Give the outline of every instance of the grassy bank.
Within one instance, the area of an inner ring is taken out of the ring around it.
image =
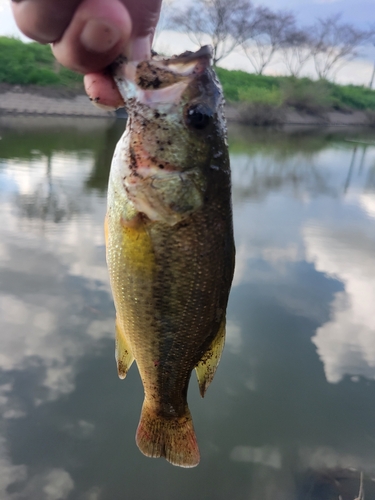
[[[339,85],[323,80],[314,81],[308,78],[282,77],[275,77],[251,74],[241,71],[231,71],[221,68],[216,68],[223,87],[225,96],[228,102],[240,107],[242,116],[253,121],[257,114],[261,116],[267,116],[271,121],[276,120],[289,108],[314,115],[320,115],[332,111],[350,112],[355,110],[366,111],[370,113],[375,113],[375,91],[362,86],[346,85]]]
[[[322,115],[327,112],[334,111],[349,112],[355,110],[367,111],[375,124],[375,91],[364,87],[351,85],[341,86],[324,80],[314,81],[307,78],[275,77],[251,74],[241,71],[231,71],[221,68],[216,68],[222,84],[227,102],[237,106],[239,110],[240,121],[248,123],[263,125],[282,122],[285,115],[286,110],[293,109],[313,115]],[[42,45],[35,43],[25,44],[18,40],[0,36],[0,84],[25,85],[33,85],[53,87],[64,87],[68,89],[82,89],[82,76],[75,73],[63,67],[56,62],[48,45]]]

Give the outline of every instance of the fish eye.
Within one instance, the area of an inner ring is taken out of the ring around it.
[[[200,103],[199,104],[195,104],[187,108],[185,119],[186,124],[190,127],[192,127],[196,129],[201,130],[207,127],[210,122],[212,116],[212,112],[210,108],[204,104]]]

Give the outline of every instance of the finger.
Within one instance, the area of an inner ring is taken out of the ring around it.
[[[122,52],[131,60],[142,60],[150,58],[151,54],[151,41],[159,16],[161,5],[161,0],[126,0],[126,5],[131,16],[133,28],[129,42],[124,48]],[[96,72],[85,75],[84,82],[86,91],[92,101],[103,108],[110,109],[115,109],[124,106],[124,102],[112,78],[107,72],[101,73]]]
[[[83,0],[77,8],[73,18],[60,40],[53,44],[53,51],[55,56],[61,64],[81,73],[96,72],[104,68],[114,60],[124,49],[129,42],[131,35],[132,23],[128,12],[121,1],[117,0]]]
[[[15,20],[20,30],[27,36],[41,43],[50,43],[60,38],[69,24],[76,9],[81,0],[13,0],[12,7]]]
[[[159,17],[161,8],[162,0],[123,0],[132,20],[133,25],[132,38],[142,38],[148,36],[153,36]]]
[[[102,108],[113,110],[124,106],[124,102],[111,75],[107,72],[103,72],[99,73],[92,73],[85,75],[84,80],[85,89],[91,101]]]

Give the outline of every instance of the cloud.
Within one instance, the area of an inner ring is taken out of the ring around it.
[[[95,425],[85,420],[80,420],[73,423],[68,423],[64,424],[63,429],[67,434],[74,438],[83,439],[89,438],[95,430]]]
[[[5,438],[0,435],[0,496],[2,500],[65,500],[74,488],[74,483],[69,473],[61,468],[47,468],[41,473],[31,474],[27,466],[23,465],[13,465],[10,459]],[[14,491],[9,493],[9,486],[13,486]],[[18,488],[14,488],[15,484]]]
[[[9,486],[26,480],[27,476],[27,467],[24,465],[13,465],[10,459],[8,454],[6,441],[4,437],[0,436],[0,497],[4,500],[14,500],[16,497],[8,492],[8,488]]]
[[[69,473],[60,468],[52,468],[44,471],[29,478],[24,488],[19,492],[10,495],[8,500],[20,500],[26,498],[29,500],[65,500],[74,488],[74,483]]]
[[[282,465],[281,453],[280,453],[279,449],[268,445],[265,445],[260,447],[242,446],[238,446],[234,447],[230,454],[231,460],[241,462],[246,462],[258,464],[276,469],[280,469]]]
[[[373,194],[371,193],[366,193],[360,196],[360,204],[363,208],[369,217],[374,218],[375,220],[375,198]]]
[[[13,391],[13,383],[7,383],[0,386],[0,413],[4,419],[14,419],[23,417],[27,414],[22,410],[22,404],[15,395]]]
[[[373,475],[375,468],[375,461],[373,457],[362,456],[358,456],[354,454],[346,453],[337,450],[328,446],[321,446],[311,447],[303,446],[298,450],[299,462],[303,468],[317,470],[336,470],[340,469],[359,470]]]
[[[46,177],[46,164],[43,157],[31,162],[18,161],[5,164],[2,171],[3,177],[11,179],[14,186],[12,190],[1,194],[0,208],[4,217],[1,232],[1,253],[5,258],[0,261],[2,280],[0,287],[0,327],[2,347],[0,354],[0,369],[7,372],[27,370],[38,365],[43,371],[42,383],[34,397],[35,404],[53,400],[74,390],[79,361],[92,346],[93,342],[99,342],[104,338],[113,336],[114,315],[101,316],[100,304],[104,298],[110,303],[110,291],[105,261],[103,225],[105,199],[99,200],[94,210],[88,203],[89,197],[81,196],[85,181],[93,166],[93,158],[86,154],[84,159],[76,154],[55,153],[51,161],[51,180]],[[40,204],[46,206],[42,200],[49,196],[48,191],[52,189],[58,201],[65,200],[66,214],[62,222],[58,224],[49,218],[49,210],[55,210],[57,206],[47,207],[47,212],[24,212],[23,199],[27,205],[41,186],[46,187],[48,193],[40,192]],[[13,408],[7,414],[7,418],[15,418],[22,409]],[[72,167],[80,162],[80,169]]]
[[[241,327],[232,321],[228,321],[226,327],[226,345],[231,352],[235,354],[239,353],[241,349],[243,341],[242,338]]]
[[[317,330],[312,340],[317,347],[318,353],[323,362],[327,381],[337,383],[346,375],[363,376],[375,380],[375,318],[374,314],[375,292],[374,284],[375,280],[375,241],[373,234],[372,226],[368,225],[367,230],[359,231],[343,231],[331,226],[323,227],[316,225],[305,228],[304,235],[308,260],[314,263],[316,270],[342,282],[345,288],[343,292],[337,292],[331,306],[331,319]]]
[[[0,209],[3,217],[0,232],[0,270],[2,278],[0,284],[0,369],[7,381],[0,387],[0,498],[6,500],[65,500],[74,489],[74,481],[68,472],[58,467],[48,467],[41,472],[25,465],[13,465],[6,440],[5,427],[13,420],[27,416],[29,401],[36,406],[55,400],[74,391],[81,360],[88,352],[92,354],[105,338],[113,338],[114,318],[110,309],[111,300],[105,261],[103,227],[105,200],[98,200],[94,208],[90,206],[90,196],[82,196],[87,176],[92,170],[94,158],[89,155],[79,156],[59,153],[52,156],[51,168],[52,176],[46,177],[46,163],[43,156],[32,161],[3,161],[1,174],[4,181],[0,185]],[[72,439],[88,439],[95,430],[94,423],[79,418],[76,422],[64,423],[60,429]],[[22,398],[15,389],[19,371],[30,373],[30,387],[27,398]],[[99,498],[100,489],[91,488],[84,498],[94,500]],[[57,208],[64,216],[57,223],[52,214]],[[40,210],[30,211],[28,205],[38,201]],[[51,194],[51,189],[56,201],[54,205],[45,204]],[[38,380],[34,383],[34,372]]]

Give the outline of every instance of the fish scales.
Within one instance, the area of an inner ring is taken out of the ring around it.
[[[116,69],[118,86],[127,102],[129,116],[127,128],[115,151],[110,174],[106,223],[107,259],[116,312],[116,356],[120,378],[124,378],[134,358],[138,367],[144,389],[145,397],[137,433],[137,443],[142,452],[153,457],[164,456],[173,464],[188,467],[195,466],[199,461],[199,451],[187,402],[187,392],[191,371],[196,368],[202,397],[212,379],[221,355],[225,333],[225,313],[233,274],[234,258],[229,165],[221,91],[209,62],[209,52],[204,48],[196,53],[187,53],[172,59],[143,62],[135,66],[126,65]],[[158,84],[151,83],[156,76]]]

